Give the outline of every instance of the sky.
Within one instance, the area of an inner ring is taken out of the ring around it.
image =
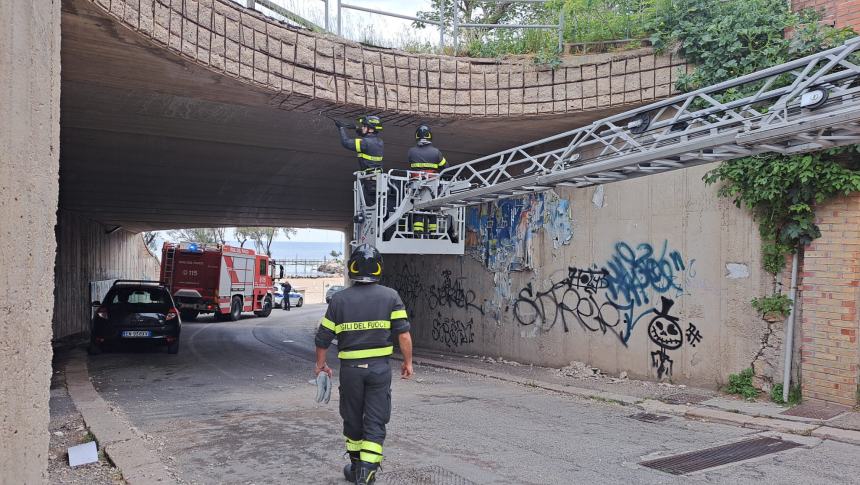
[[[290,241],[301,242],[343,242],[345,233],[337,231],[317,229],[299,228],[297,234],[289,239]],[[276,239],[276,241],[284,241],[288,240],[282,233]]]
[[[343,36],[357,40],[364,40],[361,32],[370,31],[373,39],[382,40],[386,43],[396,43],[406,38],[434,43],[438,42],[438,30],[432,26],[422,29],[415,29],[411,27],[411,21],[402,19],[392,18],[354,10],[344,9],[343,20]],[[415,0],[411,1],[395,0],[351,0],[347,3],[362,7],[405,15],[415,16],[418,11],[430,10],[432,4],[431,0]],[[323,23],[324,3],[320,0],[270,0],[301,16],[319,24]],[[337,0],[329,0],[330,17],[332,30],[336,30],[336,20]]]

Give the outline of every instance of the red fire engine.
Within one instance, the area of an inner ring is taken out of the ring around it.
[[[272,289],[273,276],[270,272],[269,257],[256,254],[253,250],[218,244],[183,243],[165,243],[162,248],[161,279],[170,289],[183,320],[190,321],[202,313],[214,313],[217,319],[234,321],[238,320],[242,312],[254,312],[257,316],[266,317],[271,313],[273,300]]]

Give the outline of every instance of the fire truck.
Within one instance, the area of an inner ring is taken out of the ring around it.
[[[252,312],[261,317],[268,317],[272,310],[273,295],[272,290],[275,266],[270,264],[268,256],[256,254],[254,250],[218,244],[206,244],[190,242],[164,243],[162,250],[160,280],[169,287],[182,319],[188,321],[196,319],[199,314],[214,313],[217,320],[237,321],[243,312]],[[283,267],[280,267],[279,279],[283,277]]]

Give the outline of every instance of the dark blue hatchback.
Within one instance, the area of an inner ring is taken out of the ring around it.
[[[100,353],[110,343],[127,340],[147,340],[166,344],[168,353],[174,354],[178,353],[181,324],[179,313],[167,287],[160,282],[136,280],[117,280],[101,302],[97,301],[91,302],[95,310],[92,321],[91,341],[89,349],[92,354]]]

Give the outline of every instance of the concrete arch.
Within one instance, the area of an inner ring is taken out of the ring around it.
[[[328,34],[320,34],[283,24],[229,0],[88,0],[102,8],[117,21],[157,44],[215,71],[265,89],[274,94],[271,102],[280,108],[298,111],[362,112],[367,110],[386,113],[392,123],[414,123],[414,117],[434,118],[550,116],[643,103],[670,95],[679,70],[686,70],[686,63],[675,54],[657,55],[648,49],[615,56],[588,56],[555,69],[536,65],[528,59],[492,60],[409,53],[397,50],[369,47]]]

